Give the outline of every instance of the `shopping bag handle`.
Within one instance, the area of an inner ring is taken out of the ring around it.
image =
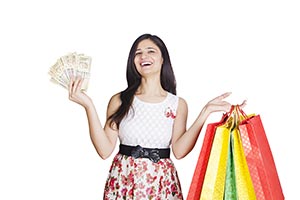
[[[249,118],[247,114],[244,112],[240,106],[241,105],[236,105],[236,109],[238,114],[240,114],[238,115],[243,117],[243,119],[245,119]]]
[[[227,119],[231,116],[232,116],[233,112],[235,108],[234,105],[232,105],[230,111],[223,114],[222,119],[223,121]]]
[[[224,114],[223,113],[222,121],[227,122],[228,122],[227,124],[228,128],[232,129],[234,126],[238,126],[239,123],[244,120],[248,118],[248,117],[245,112],[241,109],[239,105],[232,105],[230,111]]]
[[[244,111],[243,112],[239,105],[232,105],[230,115],[231,113],[231,117],[233,121],[234,126],[238,126],[240,122],[248,118]]]

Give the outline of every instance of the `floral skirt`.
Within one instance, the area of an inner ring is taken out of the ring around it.
[[[140,158],[134,159],[134,157],[118,154],[114,157],[105,186],[104,195],[103,199],[106,200],[124,199],[129,200],[129,199],[136,200],[183,200],[181,188],[176,169],[171,159],[162,159],[155,163],[151,161],[147,158]]]

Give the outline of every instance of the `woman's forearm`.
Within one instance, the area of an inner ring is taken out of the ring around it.
[[[190,127],[173,145],[173,150],[174,154],[177,159],[180,159],[184,157],[189,153],[191,152],[191,151],[194,147],[202,129],[205,122],[209,115],[209,112],[207,111],[207,107],[204,107],[194,122]]]
[[[112,152],[114,148],[115,144],[115,142],[110,140],[110,139],[107,135],[100,121],[95,107],[93,103],[89,103],[91,104],[85,108],[87,116],[89,129],[90,137],[95,148],[97,152],[102,159],[106,159]]]

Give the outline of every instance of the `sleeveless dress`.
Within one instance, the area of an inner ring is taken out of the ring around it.
[[[126,199],[141,200],[183,200],[180,184],[175,166],[170,158],[161,159],[156,163],[147,158],[135,158],[118,153],[113,160],[105,186],[104,193],[104,200]],[[149,103],[141,100],[134,96],[132,106],[127,114],[120,123],[119,130],[119,136],[120,144],[135,146],[139,145],[145,148],[169,148],[170,146],[174,121],[178,104],[178,96],[168,93],[166,98],[162,102],[156,103]]]

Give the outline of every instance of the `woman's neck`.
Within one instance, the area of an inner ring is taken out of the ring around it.
[[[136,93],[137,95],[154,96],[164,96],[166,95],[166,91],[162,88],[159,78],[142,78],[141,83]]]

